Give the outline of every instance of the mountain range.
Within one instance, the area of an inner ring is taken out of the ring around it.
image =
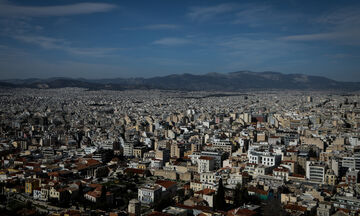
[[[148,78],[125,78],[103,79],[87,79],[81,78],[75,79],[71,78],[57,77],[46,79],[18,79],[0,80],[0,88],[40,88],[45,89],[52,88],[75,87],[86,88],[90,90],[99,90],[103,89],[114,90],[141,89],[156,89],[171,90],[194,91],[232,91],[255,90],[278,90],[282,89],[297,90],[329,90],[352,91],[356,91],[360,90],[360,82],[342,82],[333,80],[325,77],[300,74],[285,74],[277,72],[263,72],[239,71],[238,72],[222,73],[209,73],[201,75],[187,74],[178,74]]]

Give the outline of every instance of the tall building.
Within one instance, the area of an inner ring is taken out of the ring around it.
[[[159,160],[162,160],[164,165],[167,161],[168,163],[170,159],[170,153],[169,149],[159,149],[157,150],[156,150],[155,154],[155,158]]]
[[[198,152],[202,151],[201,150],[201,144],[197,143],[192,143],[191,146],[191,153]]]
[[[307,97],[307,102],[311,103],[312,101],[313,103],[313,98],[310,96]]]
[[[199,173],[208,172],[214,170],[215,166],[215,163],[214,158],[207,156],[201,156],[198,161],[198,171]]]
[[[184,152],[185,150],[184,145],[180,144],[173,144],[171,145],[171,149],[170,156],[173,157],[180,158],[184,156]]]
[[[133,155],[134,144],[131,142],[126,142],[124,145],[123,156],[128,157],[132,157]]]
[[[343,157],[342,162],[342,167],[344,167],[352,169],[360,170],[360,154],[355,154],[351,157]]]

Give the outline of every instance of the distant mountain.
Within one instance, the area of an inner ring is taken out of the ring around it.
[[[72,87],[85,88],[91,90],[116,90],[137,89],[142,89],[146,87],[142,86],[138,86],[133,84],[129,85],[124,82],[120,84],[118,83],[102,82],[99,80],[74,79],[68,78],[64,78],[60,77],[58,78],[41,79],[13,80],[8,80],[0,81],[0,87],[7,88],[27,88],[48,89],[59,88]]]
[[[148,78],[130,78],[98,79],[94,80],[86,79],[55,78],[45,79],[7,80],[0,81],[0,87],[13,88],[52,88],[75,87],[85,88],[93,90],[107,89],[112,90],[139,89],[159,89],[174,90],[197,91],[201,90],[208,91],[237,91],[253,89],[263,90],[270,89],[314,90],[331,90],[354,91],[360,90],[360,82],[342,82],[333,80],[319,76],[313,76],[301,74],[285,74],[277,72],[261,72],[239,71],[228,73],[209,73],[201,75],[187,74],[178,74]]]
[[[0,88],[15,88],[16,86],[17,85],[7,82],[0,81]]]

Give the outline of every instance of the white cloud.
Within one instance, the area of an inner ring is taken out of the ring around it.
[[[37,45],[45,49],[61,50],[67,52],[71,54],[78,55],[95,56],[100,57],[104,56],[114,51],[119,50],[115,48],[84,48],[76,47],[72,46],[72,44],[65,40],[56,38],[40,36],[31,36],[19,35],[17,36],[13,36],[13,38],[18,40],[24,42]]]
[[[294,12],[289,12],[281,11],[273,7],[268,5],[246,4],[247,5],[242,5],[241,10],[237,11],[233,22],[231,23],[238,24],[242,24],[247,25],[251,27],[259,27],[273,25],[281,25],[281,26],[301,20],[304,21],[304,15]]]
[[[334,32],[330,33],[326,33],[310,34],[292,35],[283,37],[280,39],[291,41],[304,41],[321,40],[329,40],[336,39],[342,36],[341,35],[341,34]]]
[[[113,4],[101,3],[80,3],[67,5],[47,6],[23,6],[12,4],[5,2],[0,2],[0,16],[28,16],[32,17],[53,16],[63,16],[83,14],[87,14],[103,12],[109,11],[117,7]]]
[[[154,25],[149,25],[134,27],[127,27],[121,29],[123,30],[154,30],[168,30],[177,29],[181,27],[181,26],[173,24],[152,24]]]
[[[226,3],[213,6],[203,7],[191,7],[190,12],[186,15],[194,20],[199,21],[206,21],[215,18],[219,19],[220,18],[226,19],[230,24],[240,24],[247,25],[251,27],[255,27],[271,25],[281,25],[304,19],[303,15],[296,12],[283,11],[276,8],[270,5],[262,3],[252,3],[234,4]]]
[[[190,8],[190,12],[186,15],[189,17],[194,20],[201,21],[209,20],[210,19],[218,15],[233,11],[237,9],[238,7],[238,5],[236,4],[232,4],[229,3],[225,4],[220,4],[215,6],[201,7],[192,7]]]
[[[152,43],[154,44],[161,45],[172,46],[183,45],[191,43],[191,41],[187,39],[179,38],[163,38],[158,40],[157,40]]]
[[[355,7],[353,8],[343,8],[338,10],[331,13],[327,13],[314,19],[314,23],[318,25],[324,31],[314,33],[293,35],[288,36],[280,38],[284,40],[295,41],[320,41],[325,40],[347,45],[360,45],[360,8]]]
[[[290,41],[331,41],[342,44],[347,45],[354,45],[359,46],[360,44],[360,30],[356,27],[352,27],[354,28],[344,29],[340,30],[334,29],[330,32],[319,33],[309,34],[290,35],[288,36],[282,37],[279,39]]]
[[[168,24],[153,24],[155,25],[150,25],[144,26],[144,29],[154,30],[165,29],[176,29],[180,27],[178,25]]]
[[[358,7],[348,7],[344,8],[341,8],[335,11],[328,13],[325,14],[316,19],[315,21],[319,23],[330,24],[332,24],[336,26],[346,26],[356,24],[360,24],[360,8]]]

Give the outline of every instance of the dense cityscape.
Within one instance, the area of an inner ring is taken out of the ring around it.
[[[0,94],[0,105],[1,201],[0,206],[4,215],[158,215],[250,215],[357,215],[360,211],[360,138],[359,134],[360,114],[360,95],[329,92],[293,91],[248,91],[234,93],[222,92],[192,92],[149,90],[110,91],[106,90],[92,91],[80,88],[63,88],[59,89],[1,89]]]

